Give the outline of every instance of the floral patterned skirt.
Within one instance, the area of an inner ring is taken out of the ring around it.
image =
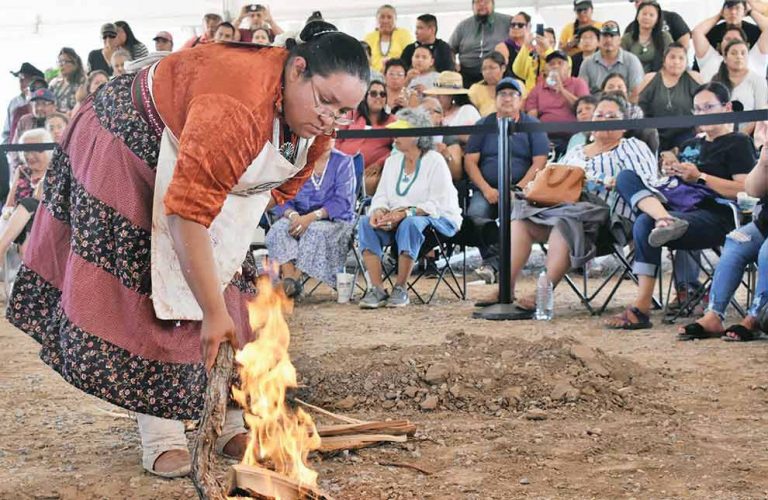
[[[70,124],[61,146],[56,148],[46,178],[43,197],[32,227],[22,269],[18,274],[7,315],[10,322],[41,343],[41,359],[59,373],[67,382],[90,394],[127,409],[164,418],[185,419],[198,418],[207,381],[201,361],[198,322],[161,321],[155,317],[151,299],[150,245],[153,189],[160,139],[131,100],[132,75],[117,77],[88,99]],[[250,256],[224,293],[240,342],[247,342],[252,336],[248,320],[247,301],[254,293],[255,262]]]

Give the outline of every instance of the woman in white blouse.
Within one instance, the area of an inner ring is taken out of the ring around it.
[[[598,230],[607,222],[611,209],[615,215],[632,218],[632,210],[611,189],[619,172],[628,169],[633,170],[650,188],[658,179],[657,160],[647,145],[636,138],[625,138],[622,130],[594,131],[594,142],[574,147],[559,163],[584,168],[587,181],[586,192],[578,202],[573,204],[562,204],[551,207],[538,207],[523,201],[516,202],[513,207],[511,230],[511,288],[514,295],[516,281],[529,257],[533,243],[547,242],[546,274],[553,285],[557,285],[570,269],[580,267],[596,256]],[[627,117],[626,103],[619,97],[608,94],[601,97],[597,104],[593,117],[593,121],[620,120]],[[535,297],[531,295],[516,299],[517,312],[516,319],[531,319],[536,306]],[[488,305],[498,299],[480,301],[477,305]]]
[[[406,283],[425,238],[423,232],[430,225],[445,237],[452,237],[461,226],[462,220],[457,191],[453,185],[450,172],[443,156],[434,150],[432,137],[398,137],[393,141],[397,151],[388,158],[384,165],[380,182],[372,201],[369,215],[361,217],[358,227],[359,243],[372,286],[360,303],[362,309],[374,309],[385,306],[392,307],[402,307],[409,303]],[[398,248],[398,272],[395,285],[389,295],[383,288],[381,260],[383,247],[395,243]],[[387,128],[431,127],[429,114],[421,108],[403,110],[397,113],[398,120]]]

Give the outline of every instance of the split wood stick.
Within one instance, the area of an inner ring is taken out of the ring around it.
[[[377,463],[382,466],[386,466],[412,469],[422,473],[426,475],[432,475],[434,472],[428,469],[422,467],[416,464],[409,463],[393,462],[386,462],[378,461]]]
[[[333,451],[357,449],[376,445],[385,442],[407,442],[407,436],[398,436],[382,434],[358,434],[360,435],[340,436],[334,436],[325,438],[321,438],[321,443],[318,451],[323,452],[329,452]]]
[[[225,418],[231,377],[233,366],[234,352],[230,342],[220,344],[216,359],[212,369],[208,376],[208,383],[204,397],[204,407],[194,444],[192,456],[192,479],[199,498],[203,500],[225,500],[225,493],[224,488],[216,478],[212,471],[215,460],[215,442],[220,435]]]
[[[299,404],[313,410],[322,415],[350,424],[357,424],[364,423],[364,421],[341,415],[334,413],[319,407],[306,402],[298,398],[294,398],[294,401]]]
[[[416,429],[416,425],[406,420],[400,420],[398,421],[383,421],[367,422],[360,424],[322,425],[316,426],[320,437],[329,436],[370,433],[389,434],[404,434],[411,435],[415,433]]]

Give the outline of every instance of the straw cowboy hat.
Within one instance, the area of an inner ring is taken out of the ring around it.
[[[451,71],[442,71],[439,75],[432,88],[425,89],[423,93],[429,95],[453,95],[468,94],[469,91],[463,87],[463,80],[460,73]]]

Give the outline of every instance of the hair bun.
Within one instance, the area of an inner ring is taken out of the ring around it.
[[[302,42],[306,43],[312,40],[328,33],[334,33],[339,32],[338,28],[332,24],[322,20],[313,20],[305,25],[300,34],[299,38]]]

